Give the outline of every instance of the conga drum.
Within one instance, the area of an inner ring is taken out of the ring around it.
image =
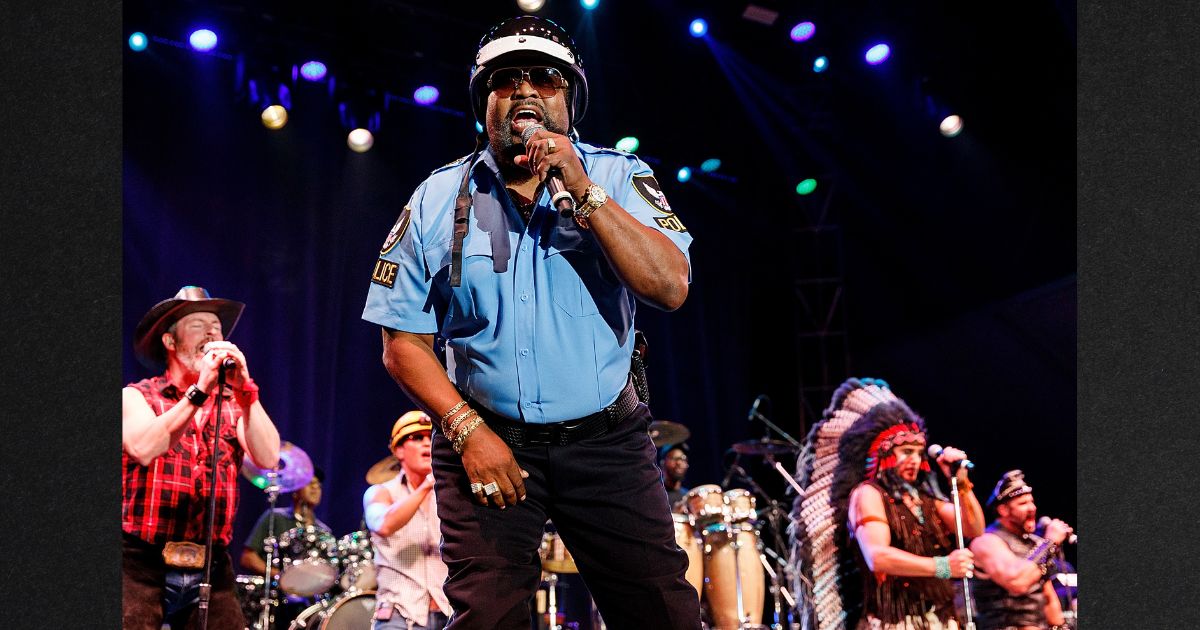
[[[699,539],[696,535],[692,526],[691,519],[688,514],[673,513],[675,539],[677,544],[687,555],[689,564],[685,576],[686,580],[696,589],[698,599],[702,595],[704,569],[703,556]]]
[[[737,630],[740,625],[737,594],[737,583],[740,578],[742,595],[742,611],[748,623],[761,624],[765,592],[765,574],[759,558],[760,550],[759,536],[750,523],[741,523],[726,529],[711,529],[704,534],[704,554],[705,598],[717,630]],[[735,539],[738,544],[735,555]]]

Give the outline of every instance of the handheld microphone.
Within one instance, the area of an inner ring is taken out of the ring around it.
[[[232,369],[236,367],[237,363],[235,359],[231,357],[228,357],[223,360],[221,365],[222,369]]]
[[[941,445],[936,444],[932,444],[927,447],[927,452],[930,457],[936,460],[942,453],[944,449]],[[974,464],[968,459],[962,459],[949,464],[954,468],[962,467],[969,470],[974,468]]]
[[[545,182],[551,195],[551,203],[562,217],[570,217],[574,215],[576,204],[574,199],[564,186],[559,169],[552,168],[548,170]],[[526,126],[521,133],[522,142],[527,145],[533,133],[546,130],[542,125],[535,124]]]
[[[1044,533],[1052,519],[1047,516],[1041,516],[1037,522],[1037,529]],[[1078,539],[1076,534],[1072,533],[1067,537],[1066,542],[1070,544],[1076,544]]]
[[[765,397],[765,395],[758,395],[754,400],[747,417],[747,421],[752,421],[758,414],[758,409],[762,401]]]

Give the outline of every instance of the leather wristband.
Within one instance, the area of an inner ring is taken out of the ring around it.
[[[193,383],[185,392],[184,397],[187,400],[197,407],[202,407],[208,398],[208,394],[204,392]]]

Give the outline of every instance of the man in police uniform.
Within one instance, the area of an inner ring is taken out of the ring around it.
[[[526,15],[499,23],[482,39],[469,85],[474,113],[487,126],[474,155],[437,170],[421,183],[384,242],[362,317],[383,327],[384,364],[408,396],[434,418],[433,465],[448,580],[444,588],[454,612],[449,628],[529,628],[529,601],[541,576],[537,551],[547,517],[552,520],[575,560],[607,625],[612,628],[700,628],[699,597],[684,578],[687,556],[675,545],[673,527],[648,428],[651,417],[629,381],[636,301],[670,311],[683,305],[690,281],[689,234],[671,208],[648,166],[631,154],[572,141],[587,104],[587,81],[572,39],[558,24]],[[578,206],[573,214],[551,208],[551,169]],[[445,369],[434,350],[434,334],[445,339]]]

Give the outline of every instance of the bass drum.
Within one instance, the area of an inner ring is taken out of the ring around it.
[[[289,626],[289,630],[311,629],[322,630],[371,630],[376,604],[375,591],[350,593],[340,597],[331,604],[319,602],[303,611]]]

